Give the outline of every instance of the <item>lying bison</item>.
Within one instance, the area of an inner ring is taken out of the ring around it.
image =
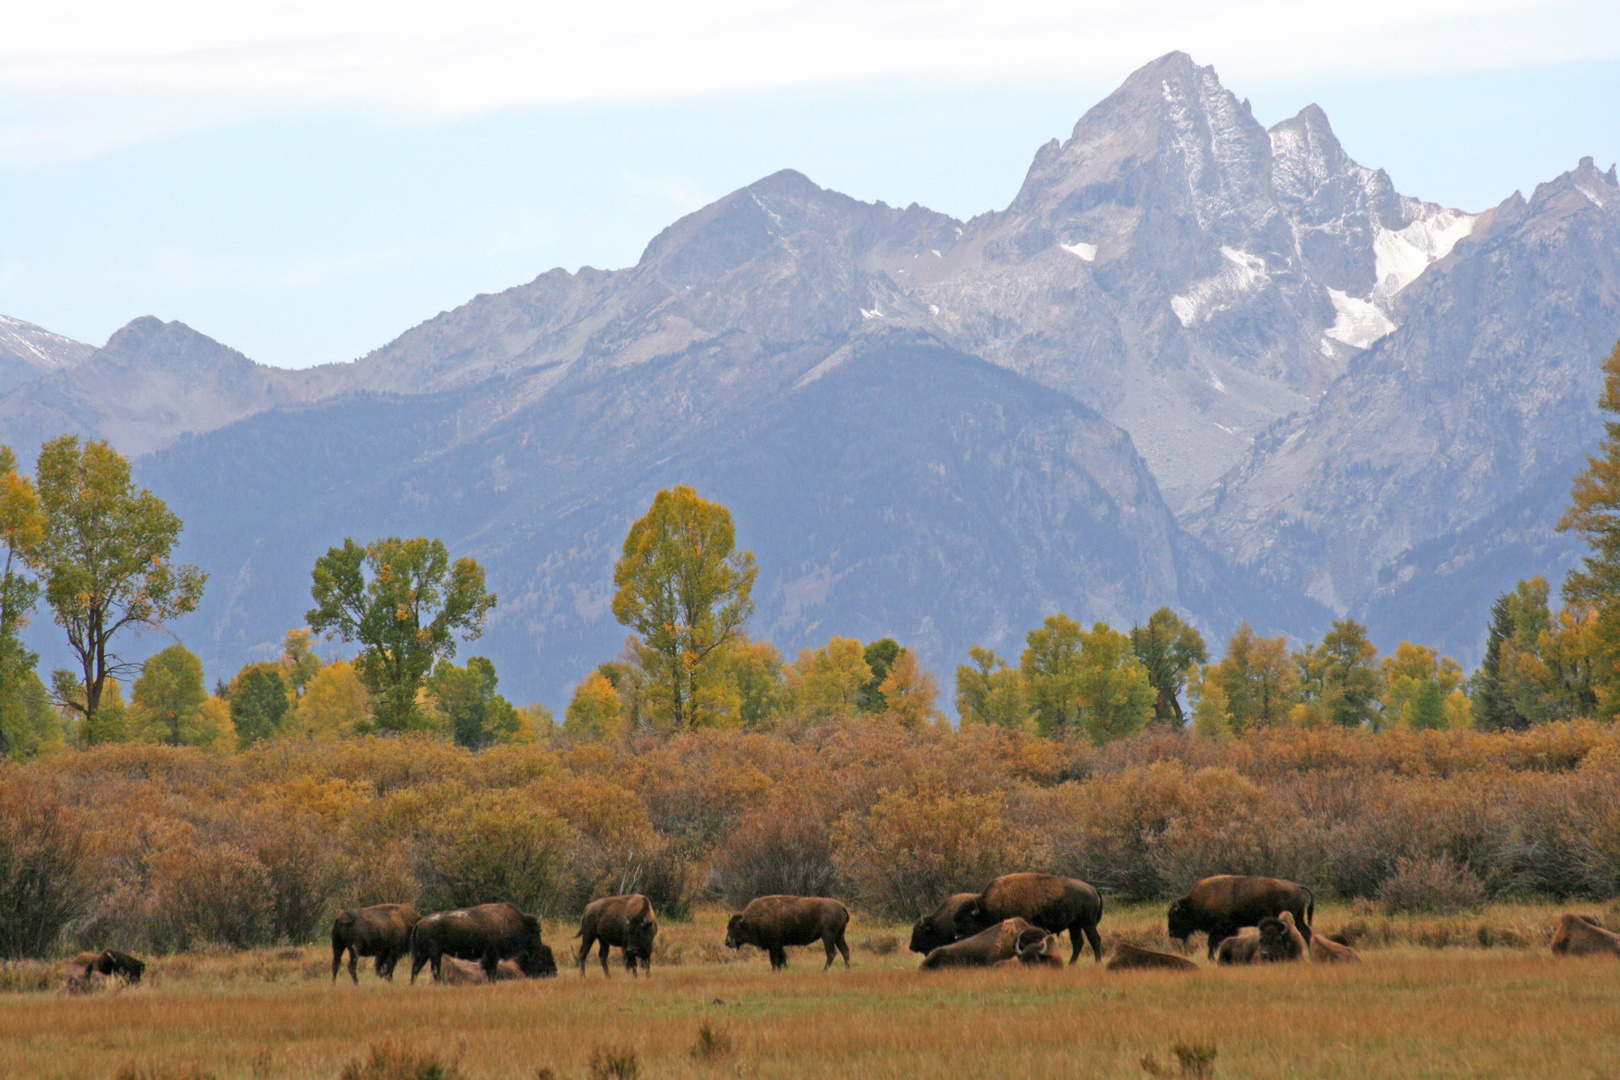
[[[1551,949],[1555,954],[1563,956],[1609,956],[1620,955],[1620,935],[1604,927],[1599,919],[1593,916],[1566,914],[1561,917],[1551,942]]]
[[[1101,941],[1097,929],[1102,913],[1102,900],[1096,889],[1082,881],[1048,874],[1027,872],[1004,875],[991,881],[983,893],[964,903],[955,914],[955,927],[958,938],[970,937],[1007,919],[1017,917],[1054,934],[1069,932],[1072,949],[1071,964],[1077,960],[1088,939],[1098,962],[1102,957]]]
[[[953,967],[975,967],[990,966],[1009,959],[1017,961],[1021,947],[1040,949],[1052,934],[1022,918],[1012,917],[970,936],[930,951],[920,966],[922,971]]]
[[[844,935],[850,917],[843,903],[833,899],[779,895],[756,898],[747,905],[742,913],[730,916],[725,946],[735,949],[751,945],[767,951],[773,971],[784,968],[787,962],[785,947],[823,943],[826,955],[824,971],[831,967],[836,952],[841,954],[848,969],[850,953]]]
[[[625,965],[634,977],[639,967],[649,973],[654,944],[659,927],[652,902],[642,894],[600,898],[587,905],[582,916],[580,930],[577,935],[582,940],[577,960],[582,976],[593,944],[600,941],[600,961],[605,976],[609,971],[609,947],[622,949]]]
[[[1264,918],[1260,920],[1256,931],[1229,937],[1221,942],[1217,951],[1217,962],[1223,964],[1252,964],[1256,963],[1300,961],[1305,960],[1307,947],[1304,938],[1293,925],[1291,914],[1285,912],[1283,918]]]
[[[1206,932],[1209,957],[1214,958],[1218,945],[1245,927],[1256,926],[1262,918],[1273,918],[1285,910],[1292,913],[1305,940],[1310,941],[1310,925],[1314,912],[1314,896],[1308,888],[1281,879],[1222,875],[1202,879],[1188,894],[1170,904],[1167,921],[1169,937],[1184,942],[1195,932]]]
[[[1064,967],[1058,935],[1037,928],[1033,928],[1017,938],[1015,957],[1002,961],[1000,965],[1039,966],[1060,968]]]
[[[486,976],[493,981],[499,961],[514,958],[525,977],[542,977],[556,975],[553,953],[541,940],[541,927],[539,917],[523,913],[511,903],[499,902],[429,915],[417,922],[411,936],[412,965],[411,980],[413,985],[422,966],[429,963],[435,980],[440,976],[441,958],[445,956],[480,961]]]
[[[1311,960],[1320,963],[1351,963],[1361,961],[1356,949],[1347,944],[1329,937],[1326,933],[1319,932],[1313,934],[1309,942],[1308,952]]]
[[[493,980],[486,974],[481,964],[444,955],[435,981],[447,985],[478,985],[524,978],[523,972],[514,960],[499,961]]]
[[[1196,971],[1197,965],[1184,957],[1140,948],[1126,942],[1118,942],[1113,947],[1110,957],[1105,966],[1107,971],[1150,970]]]
[[[421,917],[410,904],[381,904],[344,911],[334,919],[331,936],[333,954],[331,979],[335,982],[347,952],[349,972],[354,983],[358,984],[357,965],[358,957],[374,957],[375,974],[391,981],[397,961],[410,952],[411,932]]]
[[[956,917],[959,910],[968,903],[979,898],[977,893],[958,893],[949,897],[932,913],[918,920],[914,925],[910,946],[910,951],[925,955],[937,948],[950,944],[957,940]]]

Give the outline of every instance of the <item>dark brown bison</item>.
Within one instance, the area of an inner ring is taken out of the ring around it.
[[[1085,941],[1089,940],[1096,959],[1101,960],[1101,941],[1097,929],[1102,913],[1102,900],[1096,889],[1082,881],[1048,874],[1027,872],[1004,875],[991,881],[983,892],[959,908],[954,918],[958,939],[969,937],[1010,918],[1018,917],[1054,934],[1069,933],[1072,950],[1071,965],[1079,958]]]
[[[735,949],[749,944],[767,951],[773,971],[785,967],[787,962],[785,947],[823,943],[826,955],[824,971],[831,967],[836,953],[841,953],[848,969],[850,952],[844,937],[850,915],[844,905],[834,899],[777,895],[755,898],[742,911],[729,919],[726,946]]]
[[[578,965],[582,976],[593,944],[600,941],[600,960],[605,976],[609,971],[609,947],[621,947],[626,967],[635,976],[639,967],[650,973],[650,964],[658,928],[657,918],[651,901],[642,894],[599,898],[587,905],[582,916],[580,930],[576,936],[582,939],[578,957]]]
[[[1315,962],[1324,963],[1333,963],[1360,962],[1359,954],[1353,947],[1329,937],[1326,933],[1319,932],[1312,935],[1308,948],[1310,959]]]
[[[1551,942],[1551,950],[1558,956],[1620,956],[1620,935],[1604,927],[1599,919],[1593,916],[1566,914],[1561,916]]]
[[[1237,965],[1258,963],[1260,959],[1260,937],[1258,931],[1251,931],[1228,937],[1219,943],[1216,955],[1216,962],[1223,965]]]
[[[1107,971],[1151,970],[1196,971],[1197,965],[1184,957],[1140,948],[1125,942],[1119,942],[1114,945],[1105,967]]]
[[[925,955],[937,948],[950,944],[957,940],[956,923],[957,912],[966,904],[977,899],[979,894],[973,893],[958,893],[949,897],[931,914],[919,919],[914,925],[910,946],[910,951]]]
[[[1202,879],[1188,894],[1170,904],[1167,921],[1169,937],[1184,942],[1195,932],[1206,932],[1209,957],[1214,958],[1218,945],[1245,927],[1257,926],[1261,918],[1273,918],[1284,911],[1292,912],[1302,936],[1309,942],[1311,934],[1310,925],[1314,912],[1314,896],[1308,888],[1282,879],[1222,875]]]
[[[1298,961],[1305,959],[1307,946],[1304,939],[1288,920],[1267,917],[1260,920],[1255,931],[1229,937],[1221,942],[1217,951],[1217,961],[1222,964],[1252,964],[1256,963]]]
[[[381,904],[344,911],[334,919],[331,936],[333,954],[332,978],[335,983],[344,955],[348,953],[348,969],[354,983],[358,984],[357,963],[359,957],[374,957],[375,974],[391,981],[394,969],[399,959],[410,952],[411,932],[421,917],[411,904]]]
[[[1023,918],[1013,917],[970,936],[931,951],[920,965],[921,970],[934,970],[951,967],[979,967],[995,965],[1005,960],[1018,960],[1021,946],[1039,951],[1051,933],[1043,928],[1035,926]]]
[[[417,922],[411,934],[412,965],[411,978],[413,984],[423,965],[430,965],[434,978],[439,978],[442,956],[480,961],[486,976],[493,981],[499,960],[514,958],[525,977],[544,977],[556,975],[556,967],[551,949],[542,943],[540,918],[522,912],[508,901],[428,915]]]
[[[70,964],[70,977],[88,980],[93,974],[119,980],[132,985],[140,984],[146,966],[144,962],[119,950],[108,949],[98,953],[80,953]]]

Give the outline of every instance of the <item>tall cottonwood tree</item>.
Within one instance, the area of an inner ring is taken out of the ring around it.
[[[1603,363],[1604,384],[1597,403],[1608,416],[1597,452],[1575,478],[1569,507],[1558,524],[1559,531],[1574,531],[1589,544],[1592,553],[1583,559],[1582,568],[1569,572],[1562,591],[1567,604],[1592,608],[1597,614],[1590,636],[1593,657],[1591,681],[1597,711],[1607,716],[1620,714],[1620,626],[1620,342]]]
[[[64,435],[45,443],[38,458],[36,481],[44,522],[42,537],[28,560],[44,581],[44,594],[78,662],[78,671],[58,670],[52,680],[58,702],[83,716],[85,741],[99,741],[98,715],[108,680],[136,668],[114,652],[115,637],[129,627],[162,630],[168,622],[197,608],[208,576],[194,566],[174,564],[170,559],[183,524],[156,495],[133,485],[129,463],[103,440],[81,444],[77,436]]]
[[[1162,607],[1151,615],[1145,625],[1134,627],[1130,633],[1133,652],[1146,673],[1156,695],[1154,710],[1156,720],[1172,722],[1178,728],[1184,726],[1185,719],[1180,699],[1190,673],[1209,660],[1206,647],[1199,630],[1185,623],[1170,607]]]
[[[651,654],[656,680],[648,689],[674,729],[695,727],[702,713],[701,697],[712,680],[717,652],[737,638],[754,607],[750,594],[758,572],[752,553],[735,549],[735,528],[727,507],[702,499],[689,485],[658,491],[649,512],[631,526],[614,572],[615,595],[611,607],[617,619],[637,633]]]
[[[372,720],[379,731],[395,733],[423,726],[425,720],[417,704],[418,690],[438,659],[455,656],[457,634],[470,641],[481,635],[488,612],[497,605],[497,597],[486,589],[484,569],[466,556],[451,562],[446,546],[438,539],[392,537],[376,540],[362,548],[350,538],[318,559],[313,571],[312,595],[317,606],[305,614],[310,629],[365,645],[354,667],[374,698]]]
[[[45,519],[33,484],[18,472],[15,453],[9,446],[0,445],[0,564],[0,759],[14,752],[8,732],[21,730],[26,697],[22,692],[39,657],[26,647],[20,636],[39,595],[41,585],[23,572],[43,537]]]

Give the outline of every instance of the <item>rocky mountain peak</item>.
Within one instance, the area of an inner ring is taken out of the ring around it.
[[[115,332],[96,356],[97,362],[111,365],[151,367],[169,371],[210,371],[225,365],[250,368],[258,366],[242,354],[178,321],[164,322],[153,316],[144,316],[135,319]]]

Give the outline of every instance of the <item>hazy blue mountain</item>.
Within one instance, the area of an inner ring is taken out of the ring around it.
[[[214,574],[205,608],[182,632],[220,673],[269,652],[306,609],[309,566],[343,536],[431,533],[485,562],[503,602],[484,643],[518,697],[559,691],[623,640],[608,611],[611,565],[625,531],[659,487],[683,481],[730,505],[762,568],[756,631],[791,650],[837,633],[901,638],[947,674],[973,642],[1016,655],[1023,632],[1054,610],[1125,626],[1169,602],[1220,639],[1245,615],[1262,630],[1314,637],[1336,613],[1367,619],[1386,648],[1407,636],[1477,659],[1489,600],[1528,573],[1561,574],[1574,545],[1551,532],[1574,471],[1595,440],[1599,363],[1620,333],[1616,176],[1591,164],[1480,214],[1419,201],[1351,158],[1314,104],[1267,130],[1209,68],[1175,52],[1146,65],[1036,156],[1010,206],[963,222],[921,207],[860,203],[785,169],[675,221],[625,270],[557,270],[435,316],[358,361],[294,373],[264,368],[178,324],[139,319],[73,368],[36,379],[0,398],[0,436],[23,447],[64,429],[111,437],[187,520],[186,552]]]

